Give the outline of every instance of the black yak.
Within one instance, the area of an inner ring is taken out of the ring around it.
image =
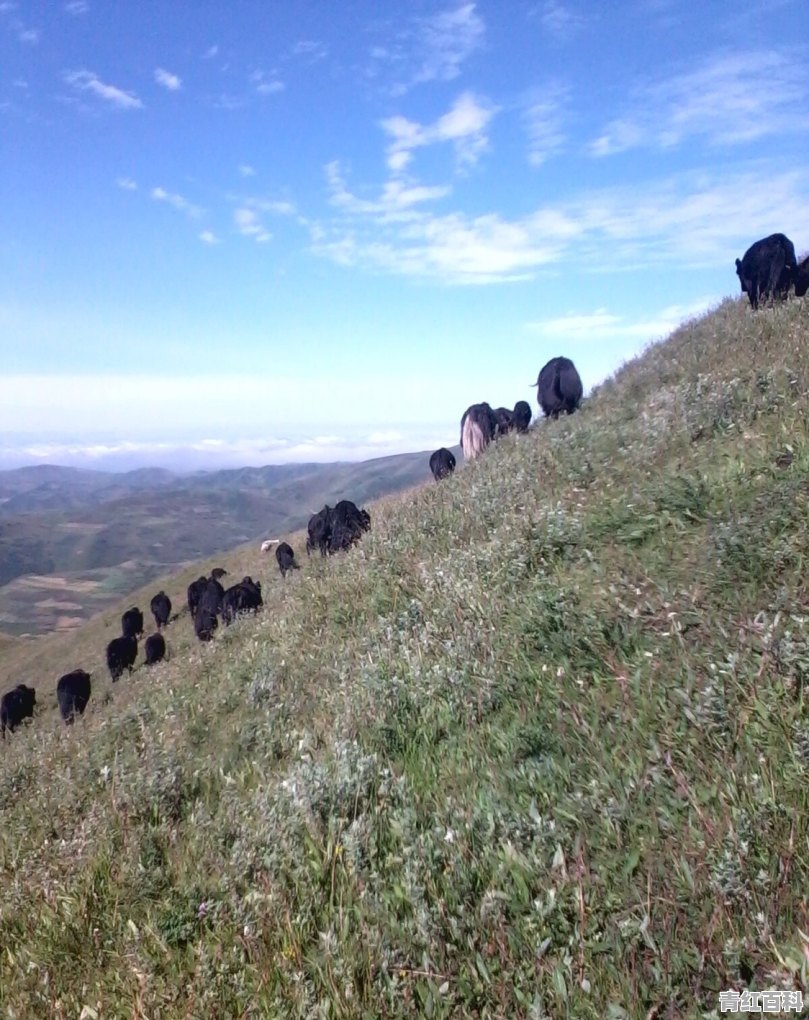
[[[793,274],[795,289],[795,297],[801,297],[805,296],[809,287],[809,256],[798,264]]]
[[[24,684],[20,683],[13,689],[4,694],[0,700],[0,731],[5,739],[6,730],[13,732],[16,727],[22,723],[23,719],[33,717],[36,700],[35,689]]]
[[[320,550],[321,556],[327,556],[331,531],[331,519],[332,509],[327,505],[311,516],[307,526],[307,535],[306,550],[308,555],[316,549]]]
[[[145,663],[147,666],[155,664],[164,659],[166,651],[166,645],[164,637],[161,633],[155,633],[147,637],[144,648],[145,654]]]
[[[555,419],[562,413],[571,414],[580,406],[583,393],[582,381],[572,361],[565,357],[555,357],[546,363],[541,370],[536,384],[538,404],[545,415]]]
[[[757,310],[760,300],[764,301],[777,297],[786,297],[796,272],[797,264],[794,246],[791,240],[783,234],[777,232],[750,245],[741,260],[736,259],[736,273],[739,278],[742,292],[747,294],[752,308]]]
[[[137,656],[138,647],[136,638],[132,636],[121,636],[110,641],[106,650],[106,659],[111,678],[113,682],[117,681],[126,669],[131,673]]]
[[[367,509],[360,510],[351,500],[340,500],[333,509],[327,505],[311,517],[308,526],[308,536],[306,546],[307,554],[318,548],[324,557],[347,549],[362,537],[362,534],[370,529],[371,519]]]
[[[370,529],[370,516],[366,510],[360,510],[351,500],[340,500],[331,513],[330,526],[329,553],[333,554],[340,551],[349,549],[353,544],[361,539],[363,533]]]
[[[150,608],[155,620],[158,630],[167,625],[170,617],[172,605],[171,600],[162,590],[151,599]]]
[[[435,451],[431,456],[429,462],[429,466],[435,480],[439,481],[449,476],[454,472],[456,465],[456,460],[452,452],[446,448],[442,447]]]
[[[218,617],[221,612],[224,589],[220,582],[213,578],[207,580],[199,598],[198,606],[194,615],[194,626],[197,637],[202,641],[210,641],[218,625]]]
[[[248,612],[255,612],[263,606],[263,600],[260,582],[254,582],[249,575],[240,582],[225,591],[221,603],[221,614],[225,624],[229,626],[238,614]]]
[[[496,423],[494,438],[497,438],[510,432],[514,426],[513,423],[513,413],[509,408],[501,407],[493,410]]]
[[[512,413],[512,420],[514,427],[518,433],[526,433],[531,423],[532,415],[532,409],[527,401],[522,400],[517,402]]]
[[[299,569],[299,566],[295,560],[294,555],[294,551],[290,545],[285,542],[281,542],[276,549],[275,556],[283,579],[285,579],[287,572],[295,569]]]
[[[57,698],[61,715],[66,724],[70,724],[74,721],[75,713],[83,714],[91,694],[91,675],[80,668],[60,677],[57,686]]]
[[[136,638],[143,634],[144,626],[143,612],[137,607],[132,607],[123,614],[122,619],[122,636]]]
[[[208,578],[204,576],[200,576],[199,578],[189,584],[187,591],[187,602],[190,615],[195,618],[201,597],[207,586],[208,582]]]

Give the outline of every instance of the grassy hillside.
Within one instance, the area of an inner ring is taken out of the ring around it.
[[[313,510],[347,497],[360,503],[429,478],[429,452],[384,457],[357,463],[283,465],[196,473],[180,477],[162,471],[142,470],[117,474],[44,466],[0,473],[0,630],[14,635],[43,634],[76,627],[132,590],[178,566],[231,548],[245,542],[303,526]]]
[[[13,644],[16,679],[36,682],[43,706],[37,719],[7,742],[0,756],[0,1012],[13,1017],[670,1017],[718,1015],[720,989],[807,988],[809,913],[809,728],[802,684],[809,665],[809,605],[805,580],[809,486],[809,306],[799,301],[753,315],[740,301],[727,301],[617,373],[574,417],[504,439],[449,480],[375,503],[372,532],[348,555],[308,561],[286,584],[251,548],[235,552],[223,565],[261,577],[267,608],[200,647],[185,616],[168,627],[171,661],[111,685],[99,670],[100,650],[118,624],[114,612],[63,639],[40,642],[35,663]],[[97,670],[88,714],[70,730],[57,721],[52,690],[59,672],[85,663]],[[166,587],[173,597],[195,570]]]

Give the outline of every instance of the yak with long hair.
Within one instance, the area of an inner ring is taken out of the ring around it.
[[[470,406],[466,411],[461,420],[461,445],[465,460],[475,459],[494,438],[497,433],[498,422],[492,409],[488,403],[484,402]]]

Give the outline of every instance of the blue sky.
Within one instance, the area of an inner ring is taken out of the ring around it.
[[[809,248],[809,7],[804,0],[738,0],[733,4],[627,0],[601,5],[571,0],[379,3],[136,2],[0,0],[0,465],[42,461],[89,464],[180,463],[184,449],[198,464],[353,459],[455,443],[464,408],[483,399],[497,406],[535,398],[529,384],[552,355],[572,356],[588,389],[682,320],[739,291],[733,263],[756,238],[783,230],[801,252]]]

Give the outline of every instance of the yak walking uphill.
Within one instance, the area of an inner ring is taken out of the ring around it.
[[[132,607],[123,614],[122,619],[122,635],[125,637],[137,638],[143,635],[144,627],[144,620],[142,611],[136,607]]]
[[[277,562],[283,579],[285,579],[287,573],[295,569],[299,569],[299,566],[295,560],[294,555],[294,551],[290,545],[285,542],[281,542],[278,546],[275,553]]]
[[[327,505],[311,517],[307,527],[308,535],[306,546],[307,555],[318,548],[322,556],[331,555],[340,551],[349,549],[353,544],[360,540],[364,532],[370,530],[371,522],[369,513],[364,509],[360,510],[351,500],[341,500],[333,509]]]
[[[495,437],[499,437],[505,435],[514,429],[513,412],[510,408],[501,407],[493,410],[496,423]]]
[[[151,599],[150,608],[155,620],[158,630],[167,625],[170,617],[172,605],[171,600],[162,590]]]
[[[528,431],[532,417],[532,410],[527,401],[521,400],[516,403],[513,410],[505,407],[494,409],[485,401],[471,406],[465,411],[461,421],[461,445],[465,459],[470,460],[474,459],[493,441],[512,432],[524,433]]]
[[[482,402],[471,406],[465,411],[461,421],[461,432],[460,441],[465,460],[471,460],[480,455],[496,436],[498,429],[498,421],[492,409],[488,403]]]
[[[221,614],[223,620],[228,627],[238,615],[248,612],[255,612],[263,606],[263,600],[260,582],[256,582],[248,575],[240,582],[225,591],[221,601]]]
[[[165,639],[161,633],[150,634],[146,639],[144,648],[145,654],[145,665],[152,665],[164,659],[166,651]]]
[[[809,289],[809,255],[797,265],[794,274],[795,297],[804,297]]]
[[[786,297],[796,276],[797,262],[793,242],[783,234],[777,233],[755,242],[745,253],[741,260],[736,259],[736,272],[739,278],[742,292],[747,294],[752,308],[757,310],[760,302]]]
[[[497,408],[493,412],[497,424],[495,432],[495,439],[514,431],[521,433],[526,433],[530,425],[532,414],[531,408],[527,401],[518,401],[513,410],[503,407]]]
[[[429,466],[435,481],[439,481],[449,476],[454,472],[456,465],[456,460],[451,451],[444,447],[434,451],[429,460]]]
[[[21,724],[24,719],[33,717],[36,702],[35,689],[20,682],[17,687],[3,695],[0,701],[0,731],[5,739],[6,731],[13,732],[16,727]]]
[[[221,583],[213,577],[206,581],[204,587],[199,597],[198,605],[194,614],[194,626],[197,637],[202,641],[208,641],[212,639],[214,633],[218,626],[218,617],[221,612],[223,599],[225,592]]]
[[[131,673],[137,656],[138,646],[136,638],[132,636],[122,636],[113,639],[107,646],[106,653],[106,659],[111,678],[113,682],[117,681],[126,669]]]
[[[530,425],[532,417],[532,409],[527,401],[521,400],[516,403],[512,415],[512,427],[519,433],[526,433]]]
[[[76,714],[83,714],[91,694],[91,675],[84,670],[78,669],[60,677],[57,686],[57,698],[61,715],[66,724],[71,724],[74,720]]]
[[[583,393],[582,382],[573,362],[565,357],[554,357],[541,368],[536,384],[538,403],[545,416],[555,419],[562,413],[571,414],[579,408]]]

